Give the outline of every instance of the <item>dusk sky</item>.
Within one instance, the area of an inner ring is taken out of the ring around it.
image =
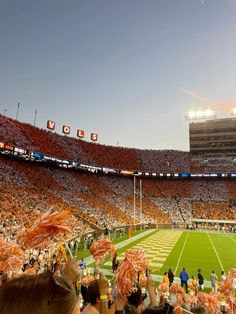
[[[67,0],[0,0],[0,112],[12,118],[16,117],[17,105],[20,101],[19,120],[33,124],[35,108],[37,111],[37,126],[45,128],[48,119],[56,121],[56,130],[60,135],[63,124],[71,126],[71,136],[75,136],[77,128],[85,130],[85,139],[89,140],[89,133],[94,132],[99,133],[99,143],[110,145],[152,149],[170,149],[189,150],[188,131],[188,124],[184,119],[184,114],[191,109],[212,109],[217,111],[218,117],[230,116],[231,110],[236,104],[236,0]]]

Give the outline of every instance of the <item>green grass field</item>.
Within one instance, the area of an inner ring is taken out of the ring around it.
[[[162,280],[162,276],[170,267],[174,272],[177,278],[179,274],[184,266],[190,275],[188,276],[196,275],[199,268],[201,269],[205,279],[208,281],[212,270],[214,269],[219,278],[223,268],[226,273],[232,268],[236,268],[236,235],[232,235],[208,232],[198,232],[175,230],[145,230],[147,231],[133,233],[131,239],[127,240],[127,236],[122,237],[114,241],[117,251],[119,260],[122,261],[126,250],[130,248],[143,248],[150,263],[150,269],[154,280],[158,282]],[[111,261],[108,257],[100,268],[107,272],[111,275]],[[85,256],[88,256],[87,262],[87,266],[93,269],[95,263],[89,252],[86,252]],[[79,256],[82,254],[79,251]]]
[[[222,269],[226,271],[234,267],[236,268],[236,235],[230,235],[211,233],[189,232],[184,232],[174,247],[163,266],[158,273],[161,274],[170,267],[174,270],[177,276],[179,274],[183,267],[186,267],[190,275],[196,275],[199,267],[202,271],[206,278],[208,279],[213,268],[219,276]]]

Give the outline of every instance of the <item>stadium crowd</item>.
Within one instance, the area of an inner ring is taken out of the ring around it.
[[[207,173],[212,172],[216,173],[221,172],[236,172],[236,164],[230,159],[216,159],[212,158],[206,161],[205,159],[191,161],[189,152],[170,150],[142,150],[130,148],[108,146],[84,141],[67,136],[62,136],[52,131],[47,131],[33,126],[29,124],[17,121],[0,114],[0,118],[1,140],[6,142],[7,144],[29,149],[60,158],[71,159],[83,163],[114,168],[114,169],[135,170],[143,170],[164,173]]]
[[[133,204],[133,181],[129,178],[125,178],[76,172],[71,170],[51,168],[38,163],[24,162],[6,158],[1,158],[0,163],[1,170],[4,175],[0,180],[9,195],[4,194],[5,202],[11,198],[12,190],[15,196],[12,205],[16,202],[19,205],[25,202],[24,208],[42,207],[41,202],[47,203],[46,208],[56,205],[59,208],[67,206],[76,209],[78,215],[89,222],[101,228],[132,224],[134,219]],[[191,218],[234,220],[234,209],[227,198],[227,190],[230,194],[230,200],[232,197],[232,189],[228,189],[229,183],[219,182],[212,179],[208,182],[200,179],[192,182],[180,180],[177,185],[175,180],[143,180],[142,203],[142,214],[140,209],[139,186],[136,187],[136,223],[141,222],[141,215],[143,223],[163,223],[172,221],[178,223],[191,223]],[[22,193],[14,193],[17,188],[21,189]],[[219,193],[213,193],[214,189]],[[22,199],[24,195],[28,196]]]
[[[169,223],[191,225],[195,228],[218,230],[225,232],[235,232],[234,225],[223,225],[207,223],[192,223],[192,219],[227,220],[235,220],[235,212],[232,201],[236,199],[236,182],[214,179],[207,180],[201,179],[189,180],[143,179],[143,191],[139,190],[139,181],[137,181],[135,198],[136,202],[135,213],[133,205],[133,179],[129,177],[95,174],[58,168],[40,163],[24,161],[6,156],[0,156],[0,213],[1,217],[0,228],[1,239],[8,243],[14,242],[23,234],[32,228],[33,223],[49,215],[68,209],[74,218],[70,239],[64,233],[59,237],[53,238],[48,248],[25,248],[22,266],[18,272],[11,270],[6,272],[0,269],[2,287],[0,289],[0,313],[16,313],[3,298],[11,292],[13,297],[19,287],[34,286],[36,281],[40,280],[37,289],[49,288],[45,290],[45,297],[49,305],[52,299],[52,309],[47,309],[46,313],[62,313],[62,309],[56,301],[59,295],[68,314],[79,313],[82,303],[77,298],[72,287],[78,278],[80,271],[74,262],[66,262],[67,256],[63,243],[67,243],[66,249],[76,252],[79,244],[87,235],[97,230],[104,231],[115,227],[122,228],[135,224],[162,224]],[[0,115],[1,142],[69,160],[74,160],[89,164],[127,170],[145,170],[170,173],[206,172],[210,169],[230,169],[234,171],[234,164],[222,168],[224,163],[213,161],[206,163],[196,161],[191,164],[189,153],[169,150],[163,151],[138,150],[90,143],[36,128],[29,124],[19,122]],[[182,311],[188,313],[207,313],[206,305],[201,298],[195,298],[201,283],[196,286],[196,278],[192,278],[190,289],[183,283],[191,298],[175,284],[171,286],[169,277],[167,272],[157,292],[149,275],[147,276],[146,290],[136,286],[134,297],[120,298],[115,294],[116,286],[113,287],[114,296],[106,298],[110,288],[104,276],[91,281],[93,288],[90,292],[90,282],[85,284],[90,299],[84,298],[82,306],[86,305],[82,313],[91,313],[91,307],[96,309],[95,313],[107,313],[106,301],[110,298],[110,313],[114,313],[115,309],[130,313],[168,313]],[[234,312],[236,301],[226,296],[226,307],[219,307],[222,296],[211,294],[208,300],[218,309],[218,313],[226,313],[228,305]],[[19,313],[30,313],[29,304],[21,304],[21,298],[18,294]],[[38,300],[33,306],[41,306],[45,300]],[[142,191],[142,207],[139,199]],[[147,292],[149,302],[144,301]],[[88,274],[83,272],[81,280]],[[22,277],[22,273],[32,275]],[[0,268],[3,261],[0,255]],[[231,289],[229,296],[233,297]],[[55,294],[51,295],[52,288]],[[170,298],[174,296],[175,302]],[[146,306],[151,302],[151,307]]]
[[[67,260],[64,250],[62,258],[55,254],[50,256],[49,250],[37,250],[30,249],[27,253],[27,262],[25,261],[20,271],[0,272],[0,313],[6,314],[37,313],[86,314],[118,314],[125,313],[129,314],[166,313],[189,313],[212,314],[235,313],[236,307],[236,276],[235,269],[230,270],[226,275],[223,270],[218,277],[214,270],[209,274],[212,292],[206,294],[204,285],[205,279],[200,268],[196,276],[190,276],[185,268],[179,274],[181,284],[176,283],[176,274],[170,269],[164,273],[163,280],[155,287],[154,283],[149,272],[143,271],[147,261],[140,250],[127,250],[126,254],[130,254],[129,258],[132,259],[132,263],[126,271],[122,270],[123,265],[129,261],[125,260],[121,263],[120,267],[116,268],[112,282],[106,278],[100,270],[96,273],[97,265],[94,269],[94,275],[88,271],[83,260],[79,261],[75,258]],[[135,268],[140,270],[133,273],[133,277],[128,289],[129,273]],[[70,248],[76,252],[76,242],[70,241]],[[102,241],[110,241],[102,238],[93,244]],[[91,251],[95,258],[97,253]],[[106,250],[101,254],[106,254]],[[121,279],[120,274],[123,274]]]

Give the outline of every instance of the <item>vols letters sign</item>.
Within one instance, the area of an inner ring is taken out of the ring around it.
[[[50,120],[48,120],[47,123],[47,128],[53,130],[55,130],[55,122]]]
[[[93,141],[97,141],[98,139],[98,134],[94,133],[91,133],[91,140]]]
[[[77,137],[82,138],[84,138],[84,132],[85,134],[84,130],[82,130],[78,129],[77,132]]]
[[[54,121],[50,120],[48,120],[47,123],[47,128],[50,130],[55,130],[56,123]],[[66,125],[63,125],[62,128],[62,132],[67,135],[69,135],[71,130],[71,127]],[[80,129],[77,129],[77,137],[82,139],[83,138],[85,137],[85,131]],[[95,142],[96,141],[98,141],[98,134],[96,133],[91,133],[91,140]]]
[[[66,134],[70,134],[70,127],[68,126],[63,125],[62,130],[63,133]]]

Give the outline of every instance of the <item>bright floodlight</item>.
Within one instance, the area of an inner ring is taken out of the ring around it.
[[[198,117],[202,118],[204,116],[204,112],[200,110],[199,111],[198,110],[196,114],[197,116]]]
[[[205,111],[205,115],[208,117],[212,116],[213,112],[213,111],[208,109],[208,110]]]
[[[190,111],[188,114],[189,119],[190,118],[194,118],[195,116],[195,112],[194,111]]]
[[[232,110],[231,116],[234,118],[236,118],[236,108],[235,106]]]
[[[195,111],[191,110],[190,112],[185,115],[185,119],[188,121],[193,121],[198,120],[196,121],[203,120],[207,120],[211,119],[216,118],[216,112],[212,110],[208,109],[204,111],[200,110]],[[236,118],[236,106],[235,108],[235,112],[234,114]]]

